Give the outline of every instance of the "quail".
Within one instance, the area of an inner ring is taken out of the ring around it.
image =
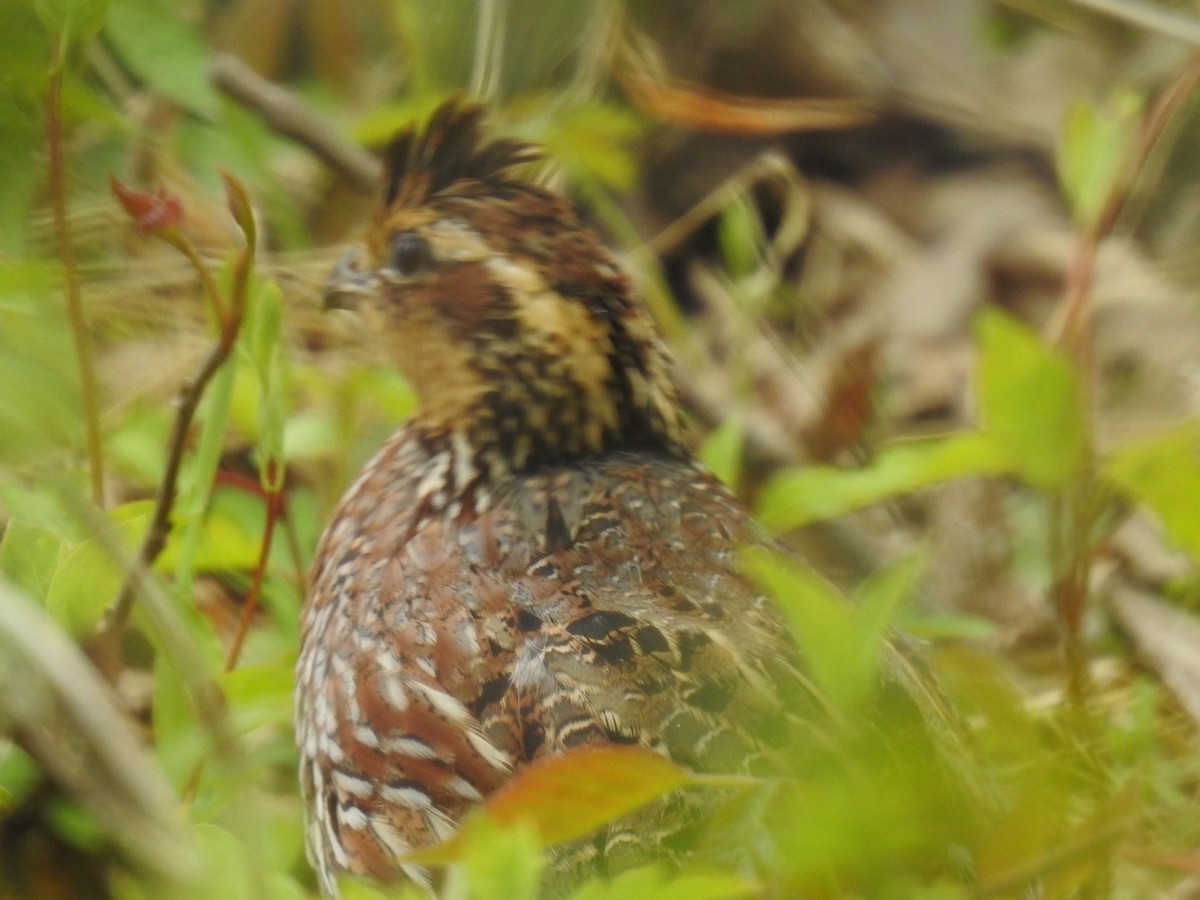
[[[419,395],[416,412],[369,461],[345,494],[320,543],[302,624],[295,712],[308,851],[323,894],[336,897],[339,874],[428,883],[429,872],[404,862],[404,854],[447,838],[469,812],[533,761],[588,745],[641,745],[700,772],[747,773],[769,770],[803,689],[796,650],[778,613],[738,569],[738,547],[765,542],[744,508],[688,451],[668,357],[647,311],[613,257],[563,198],[521,176],[521,167],[539,157],[533,145],[485,135],[482,107],[450,100],[422,127],[403,130],[387,151],[381,203],[359,246],[344,257],[328,284],[328,305],[354,308]],[[561,865],[602,873],[653,855],[697,815],[685,801],[665,801],[560,856]]]

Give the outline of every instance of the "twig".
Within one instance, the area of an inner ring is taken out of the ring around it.
[[[179,249],[198,271],[218,327],[218,336],[194,377],[180,392],[167,450],[166,469],[159,486],[150,523],[141,543],[134,565],[127,574],[116,599],[98,629],[93,648],[98,659],[117,658],[115,646],[131,612],[140,581],[139,573],[150,569],[164,548],[171,528],[171,518],[178,489],[178,480],[191,426],[200,402],[211,380],[230,357],[244,318],[255,236],[249,210],[231,206],[246,234],[247,244],[234,263],[232,293],[229,304],[223,302],[215,281],[188,238],[175,227],[159,233],[160,238]],[[226,178],[227,188],[231,188],[230,179]]]
[[[1090,409],[1095,392],[1092,289],[1095,263],[1100,243],[1112,234],[1131,197],[1135,182],[1180,109],[1200,84],[1200,52],[1194,53],[1169,84],[1157,97],[1123,163],[1097,217],[1077,236],[1065,282],[1059,342],[1074,360],[1083,382],[1086,407]],[[1090,576],[1090,538],[1096,515],[1095,490],[1088,472],[1057,500],[1055,515],[1055,557],[1066,561],[1051,591],[1064,631],[1069,695],[1081,710],[1086,693],[1087,673],[1081,633],[1087,602]]]
[[[266,508],[266,520],[251,584],[246,596],[241,617],[237,631],[227,653],[224,670],[228,672],[236,668],[246,636],[258,607],[277,522],[283,509],[283,494],[281,489],[274,488],[265,492]],[[276,464],[272,461],[267,463],[268,469],[266,482],[274,484]]]
[[[331,131],[323,120],[291,92],[261,77],[240,60],[230,54],[217,54],[210,66],[210,77],[215,85],[238,102],[258,113],[270,128],[305,147],[357,188],[370,193],[376,189],[381,175],[381,164],[368,152]]]
[[[64,274],[67,308],[80,374],[81,399],[83,408],[90,484],[93,501],[99,506],[104,505],[104,463],[99,411],[98,391],[80,285],[66,208],[65,166],[62,129],[61,101],[64,60],[62,42],[56,44],[53,53],[47,101],[47,128],[49,167],[49,185],[58,253]]]
[[[103,648],[118,637],[128,618],[141,581],[140,572],[150,569],[164,548],[171,526],[171,516],[178,487],[178,480],[192,422],[199,404],[212,378],[229,357],[237,335],[238,327],[223,327],[219,336],[202,363],[195,377],[182,389],[177,402],[177,409],[168,443],[166,469],[157,493],[151,521],[138,552],[135,566],[128,572],[116,600],[101,624],[97,637],[97,645]]]

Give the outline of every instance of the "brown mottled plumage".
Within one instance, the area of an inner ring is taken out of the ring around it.
[[[481,138],[481,108],[448,103],[423,130],[402,132],[389,150],[383,205],[360,248],[345,259],[331,282],[331,302],[358,306],[420,395],[417,413],[382,448],[349,488],[319,548],[298,666],[297,719],[309,854],[327,896],[343,870],[384,880],[428,874],[396,862],[405,851],[447,837],[469,810],[532,760],[587,744],[642,744],[698,771],[761,772],[786,731],[784,694],[802,689],[793,647],[777,614],[737,571],[734,551],[746,542],[762,542],[744,510],[685,450],[667,358],[647,313],[612,258],[563,199],[518,177],[512,169],[537,155],[527,144]],[[676,797],[562,854],[561,869],[613,868],[653,853],[652,842],[691,824],[697,809]]]

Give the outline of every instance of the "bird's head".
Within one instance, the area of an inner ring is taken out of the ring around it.
[[[485,140],[481,131],[482,107],[450,101],[439,108],[422,131],[412,126],[396,136],[387,153],[382,204],[362,243],[345,256],[328,283],[327,304],[360,308],[365,327],[377,332],[420,397],[413,424],[433,438],[466,440],[491,471],[512,471],[628,446],[678,451],[680,420],[667,357],[650,318],[617,264],[564,199],[519,176],[515,169],[538,158],[536,147],[513,140]]]

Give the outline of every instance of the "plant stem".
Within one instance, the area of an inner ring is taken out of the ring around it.
[[[266,519],[258,556],[250,588],[247,592],[239,625],[226,657],[225,664],[225,672],[232,671],[237,665],[245,639],[258,607],[276,525],[283,508],[283,494],[281,489],[276,488],[266,491]],[[275,484],[275,461],[269,461],[266,482]]]
[[[244,304],[234,299],[228,315],[222,315],[218,322],[219,330],[218,338],[203,361],[196,375],[181,391],[168,444],[166,468],[157,493],[151,521],[138,552],[136,563],[130,570],[113,605],[99,628],[95,647],[110,648],[119,637],[131,612],[139,582],[137,575],[140,571],[148,571],[164,548],[171,525],[171,515],[177,493],[179,476],[193,419],[209,383],[224,363],[229,359],[240,329]],[[178,245],[194,264],[199,264],[202,280],[206,275],[203,264],[186,238],[181,238]],[[219,297],[214,303],[215,311],[221,311]]]
[[[1186,61],[1146,114],[1098,215],[1076,238],[1065,281],[1059,342],[1074,362],[1083,384],[1085,409],[1093,410],[1096,391],[1096,369],[1094,360],[1092,291],[1097,255],[1101,242],[1112,234],[1131,197],[1136,181],[1182,106],[1200,84],[1200,51]],[[1097,513],[1093,467],[1087,466],[1080,478],[1057,498],[1053,515],[1053,555],[1061,563],[1051,591],[1063,630],[1068,694],[1076,711],[1083,709],[1088,693],[1087,661],[1083,646],[1082,627],[1087,606],[1090,575],[1092,533]]]
[[[81,399],[84,417],[89,476],[93,502],[102,507],[104,503],[104,461],[99,409],[98,391],[71,232],[67,214],[64,141],[62,131],[61,99],[64,63],[62,42],[56,44],[53,52],[47,100],[47,132],[49,167],[49,188],[57,249],[64,276],[68,316],[80,372]]]

